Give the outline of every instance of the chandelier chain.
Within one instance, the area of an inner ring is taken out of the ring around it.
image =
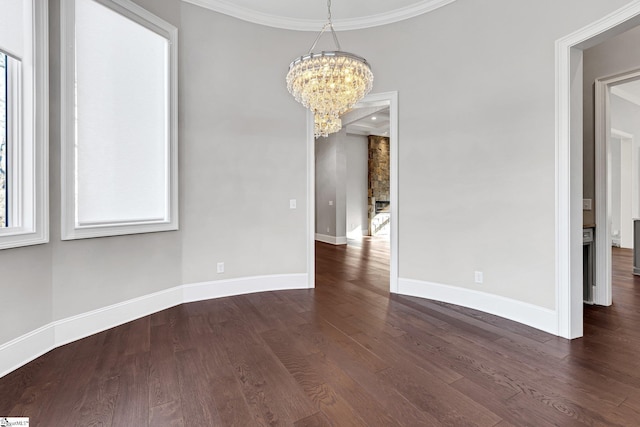
[[[311,54],[313,50],[316,46],[319,40],[328,28],[330,29],[333,37],[333,39],[338,51],[341,51],[341,47],[334,29],[332,21],[331,6],[331,0],[327,0],[328,16],[328,21],[322,28],[308,52],[308,54]]]

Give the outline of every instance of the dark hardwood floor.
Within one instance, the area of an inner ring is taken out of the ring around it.
[[[320,426],[575,426],[640,426],[640,279],[631,274],[631,251],[614,249],[614,307],[585,307],[585,338],[569,341],[490,315],[455,306],[411,297],[388,296],[388,246],[377,240],[366,240],[359,246],[338,247],[317,243],[317,286],[315,290],[271,292],[225,298],[181,305],[58,348],[0,379],[0,416],[29,416],[32,426],[241,426],[266,425]]]

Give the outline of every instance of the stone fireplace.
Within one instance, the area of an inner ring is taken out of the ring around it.
[[[375,235],[389,230],[388,226],[390,218],[389,208],[390,196],[390,146],[388,137],[376,136],[372,135],[368,137],[368,212],[369,226],[368,235]]]

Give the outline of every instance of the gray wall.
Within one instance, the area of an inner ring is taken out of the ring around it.
[[[341,45],[367,58],[372,65],[376,78],[374,92],[399,90],[399,277],[478,290],[553,309],[555,305],[555,237],[555,41],[600,18],[628,1],[576,0],[530,2],[503,0],[459,0],[432,13],[392,25],[341,34]],[[475,270],[484,271],[484,284],[479,286],[473,283]]]
[[[339,238],[345,238],[354,230],[367,230],[368,153],[366,136],[347,134],[346,129],[342,130],[327,137],[318,138],[315,143],[316,169],[315,177],[316,191],[315,197],[316,205],[316,233]],[[329,201],[333,201],[333,205],[329,205]]]
[[[298,34],[248,23],[183,2],[181,9],[181,87],[181,223],[184,284],[229,278],[306,272],[306,117],[304,109],[287,93],[285,79],[287,66],[295,56],[306,52],[307,39]],[[215,273],[216,261],[225,261],[225,273],[219,276]],[[289,209],[289,199],[297,199],[297,210]]]
[[[374,92],[398,91],[400,107],[399,140],[399,273],[401,277],[476,289],[472,271],[484,271],[482,291],[554,309],[555,305],[554,226],[555,186],[554,41],[624,5],[628,0],[564,0],[560,1],[460,0],[432,13],[388,26],[340,33],[342,46],[369,59],[376,77]],[[305,53],[316,34],[273,29],[244,22],[174,0],[138,0],[142,5],[180,27],[180,171],[181,231],[61,243],[59,225],[59,49],[58,0],[51,0],[51,244],[35,247],[0,251],[0,293],[2,299],[0,342],[5,342],[50,321],[181,284],[235,277],[305,272],[306,211],[305,112],[287,93],[284,83],[285,68],[295,56]],[[227,273],[215,275],[215,262],[225,260]],[[298,200],[298,210],[289,210],[288,200]],[[640,43],[634,44],[626,52],[637,52]]]
[[[347,163],[346,178],[346,226],[347,236],[355,238],[367,234],[368,224],[368,217],[367,213],[368,207],[368,139],[366,136],[346,134],[346,159]]]
[[[640,68],[640,27],[637,27],[584,51],[583,61],[584,67],[583,114],[583,139],[584,143],[583,152],[583,190],[584,198],[593,198],[592,210],[583,212],[585,225],[595,223],[595,206],[599,201],[595,199],[595,169],[594,110],[594,83],[596,79],[635,69]]]
[[[0,250],[0,293],[2,300],[2,308],[0,312],[0,344],[32,331],[50,322],[52,318],[53,306],[52,289],[51,285],[52,277],[51,245],[37,245],[39,246]]]
[[[316,185],[315,203],[316,207],[316,233],[339,238],[346,238],[347,182],[347,137],[345,129],[325,137],[316,138],[315,145],[316,167],[315,181]]]
[[[326,137],[317,138],[315,142],[315,165],[316,169],[315,176],[315,185],[316,233],[334,237],[338,236],[336,230],[336,226],[337,208],[336,210],[337,187],[338,183],[344,183],[344,178],[338,176],[337,158],[339,147],[343,141],[333,134]]]
[[[347,134],[346,129],[342,130],[327,137],[318,138],[315,143],[316,169],[315,177],[316,191],[315,197],[316,205],[316,233],[333,237],[344,238],[353,230],[367,230],[368,155],[366,136]],[[329,205],[329,201],[333,201],[333,205]]]

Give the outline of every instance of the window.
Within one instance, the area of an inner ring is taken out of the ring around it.
[[[7,180],[7,162],[6,158],[7,148],[7,110],[6,106],[7,96],[7,85],[8,81],[7,70],[7,66],[8,56],[0,51],[0,228],[4,228],[8,227]]]
[[[177,32],[175,27],[156,17],[129,0],[63,0],[63,46],[70,47],[63,53],[62,88],[63,103],[62,166],[62,239],[72,239],[173,230],[178,229],[177,206],[177,74],[176,70]]]
[[[0,227],[4,232],[13,231],[22,223],[20,216],[21,205],[20,190],[21,181],[18,173],[21,169],[19,153],[26,147],[21,147],[20,128],[20,119],[21,115],[20,108],[20,61],[0,51]]]
[[[36,0],[13,1],[0,0],[0,249],[44,243],[48,241],[48,160],[47,156],[48,130],[48,91],[47,2]]]

